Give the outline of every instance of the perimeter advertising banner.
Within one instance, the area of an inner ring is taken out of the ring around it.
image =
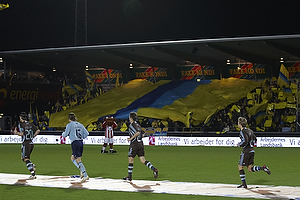
[[[110,69],[107,70],[105,69],[101,70],[89,70],[88,72],[92,75],[92,79],[93,79],[95,83],[107,83],[116,84],[119,80],[119,83],[122,83],[123,81],[123,77],[122,70]]]
[[[300,76],[300,62],[295,62],[297,63],[284,63],[284,65],[287,69],[289,72],[289,77],[292,78],[299,78]]]
[[[232,77],[242,79],[263,79],[267,78],[271,79],[273,76],[278,77],[278,74],[273,74],[278,71],[280,67],[280,64],[278,64],[278,70],[272,70],[272,66],[263,64],[254,64],[250,63],[248,64],[232,64],[220,67],[203,65],[183,66],[178,67],[174,68],[175,70],[175,76],[180,80],[194,80],[198,79],[205,80],[209,80]],[[145,67],[141,68],[134,68],[129,70],[130,79],[145,79],[152,82],[163,80],[173,80],[172,73],[168,68],[162,68],[154,67],[154,73],[152,67]],[[118,79],[119,83],[124,81],[123,79],[124,75],[121,70],[104,69],[102,70],[90,70],[89,72],[93,77],[96,83],[109,83],[108,74],[110,78],[111,83],[116,83]],[[290,73],[290,78],[298,78],[300,75],[300,62],[292,63],[284,63],[284,64]]]
[[[254,64],[251,63],[247,64],[241,64],[243,65],[235,64],[227,65],[227,66],[223,68],[223,78],[227,78],[232,77],[242,79],[259,79],[272,78],[272,74],[271,67],[267,65],[261,64]]]
[[[145,67],[143,68],[136,68],[130,69],[130,77],[133,79],[144,79],[152,82],[156,82],[162,80],[172,80],[172,79],[169,72],[166,68],[162,68],[154,67],[155,68],[149,67]],[[154,72],[153,70],[154,68]]]
[[[14,114],[18,114],[22,111],[29,112],[31,105],[32,110],[35,111],[35,107],[41,107],[46,108],[48,104],[49,106],[61,98],[62,85],[45,84],[27,83],[18,83],[0,82],[0,110],[4,115],[13,116]]]
[[[240,137],[180,137],[158,136],[151,136],[143,138],[144,145],[170,146],[220,146],[235,147],[240,141]],[[300,137],[257,137],[257,147],[300,147]],[[62,137],[58,135],[39,135],[34,138],[33,142],[36,144],[61,144]],[[22,143],[20,136],[14,135],[0,135],[0,143]],[[84,141],[85,144],[96,145],[103,145],[105,137],[103,136],[88,136]],[[114,136],[114,145],[129,145],[129,142],[127,140],[128,136]],[[67,137],[63,144],[69,144],[71,143],[68,137]]]
[[[199,79],[204,80],[219,79],[220,77],[220,73],[218,68],[213,66],[208,66],[202,65],[204,66],[197,65],[195,66],[186,66],[178,67],[177,70],[178,77],[180,77],[180,80],[192,80]]]

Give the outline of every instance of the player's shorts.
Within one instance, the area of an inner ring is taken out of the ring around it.
[[[128,157],[133,157],[133,158],[137,155],[139,157],[143,156],[145,155],[143,142],[138,142],[136,141],[131,143],[129,148]]]
[[[21,153],[22,159],[30,159],[30,155],[34,147],[34,143],[33,145],[32,141],[29,141],[25,140],[22,144],[21,149]]]
[[[239,164],[239,165],[244,166],[248,166],[252,164],[253,166],[254,162],[254,158],[255,152],[254,150],[249,150],[251,151],[242,151],[240,155]]]
[[[74,157],[75,158],[82,157],[83,149],[83,141],[81,140],[76,140],[72,142],[71,145],[72,150],[72,154]]]
[[[104,143],[109,143],[109,144],[113,143],[113,138],[107,138],[107,136],[104,140]]]

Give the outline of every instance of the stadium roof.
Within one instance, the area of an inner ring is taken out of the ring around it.
[[[167,41],[115,44],[86,46],[33,49],[4,51],[0,51],[0,56],[7,62],[7,66],[12,66],[13,69],[18,69],[29,70],[31,66],[40,70],[48,70],[54,68],[58,70],[80,72],[85,69],[87,65],[92,68],[102,68],[128,70],[131,63],[135,67],[149,66],[167,68],[173,69],[179,66],[190,65],[205,65],[225,67],[228,59],[231,64],[242,64],[248,62],[262,64],[266,64],[272,66],[278,71],[281,58],[286,62],[293,62],[300,61],[300,34],[294,34],[292,35],[278,35],[264,36],[242,37],[202,39]]]

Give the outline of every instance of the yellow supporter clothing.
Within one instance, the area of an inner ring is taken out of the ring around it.
[[[88,125],[87,130],[90,131],[88,132],[93,131],[94,127],[94,125],[93,124],[89,124],[89,127]]]
[[[272,125],[272,119],[269,119],[265,121],[264,126],[265,127],[271,127]]]
[[[121,128],[120,131],[125,132],[127,130],[127,126],[126,123],[123,123]]]

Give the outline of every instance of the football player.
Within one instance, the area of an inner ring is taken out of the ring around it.
[[[154,178],[156,179],[158,176],[158,169],[155,168],[151,163],[151,162],[146,160],[145,158],[144,145],[142,139],[144,135],[143,134],[141,127],[137,122],[137,113],[133,112],[131,112],[129,116],[130,125],[129,126],[129,135],[130,137],[126,139],[130,142],[130,144],[128,156],[128,163],[129,161],[128,168],[128,176],[123,178],[123,180],[124,180],[132,181],[133,161],[136,155],[139,157],[140,161],[153,171]]]
[[[80,123],[76,121],[77,119],[75,114],[71,112],[68,116],[69,123],[67,125],[65,130],[62,134],[62,137],[67,137],[68,135],[71,142],[72,153],[71,158],[72,163],[79,169],[81,173],[80,178],[82,179],[81,182],[86,182],[89,178],[86,171],[85,167],[81,161],[81,159],[83,151],[83,139],[85,139],[89,134],[89,133],[84,126]]]
[[[32,141],[34,137],[35,137],[39,134],[40,130],[32,123],[28,122],[28,117],[26,113],[27,112],[21,112],[19,116],[20,120],[20,122],[18,125],[18,130],[16,127],[13,133],[22,137],[21,154],[21,158],[26,164],[27,168],[30,172],[31,174],[29,178],[31,179],[35,179],[36,177],[36,168],[35,164],[31,163],[30,156],[34,147],[33,141]]]
[[[247,124],[247,119],[243,117],[239,117],[238,120],[238,126],[240,129],[240,137],[241,141],[237,144],[238,147],[242,147],[243,149],[240,156],[238,168],[239,169],[240,177],[242,184],[237,187],[240,188],[247,188],[246,180],[245,175],[244,166],[246,166],[249,172],[256,172],[262,170],[268,174],[270,175],[271,171],[269,169],[266,165],[262,166],[253,166],[254,162],[254,156],[255,152],[253,148],[255,145],[257,141],[256,137],[251,129],[246,128]]]

